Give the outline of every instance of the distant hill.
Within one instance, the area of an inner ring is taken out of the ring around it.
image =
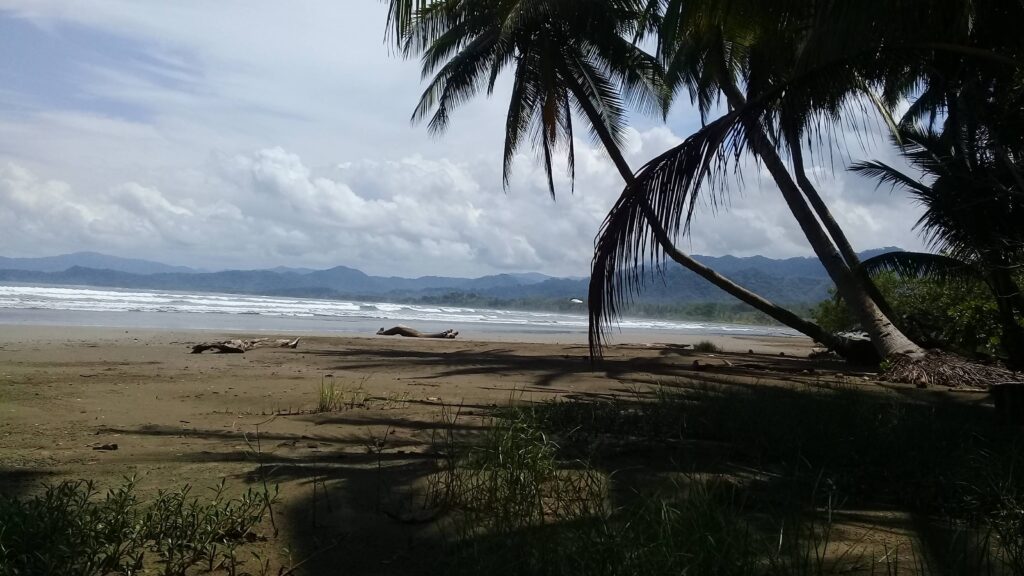
[[[491,275],[473,279],[432,276],[412,278],[370,276],[359,270],[343,266],[322,270],[288,268],[203,272],[141,260],[126,259],[94,253],[83,252],[47,258],[0,258],[0,281],[144,289],[238,293],[303,297],[408,300],[427,299],[434,302],[484,302],[495,306],[512,302],[564,301],[586,297],[588,280],[584,278],[555,278],[536,273]],[[782,304],[807,304],[825,299],[832,284],[819,262],[813,258],[774,259],[763,257],[697,257],[697,259],[765,297]],[[734,303],[731,297],[690,272],[670,263],[666,268],[665,277],[653,277],[637,303],[664,306],[695,303]],[[865,252],[866,256],[899,249],[884,248]]]
[[[179,272],[184,273],[194,273],[199,271],[191,268],[179,266],[173,266],[147,260],[116,257],[94,252],[77,252],[75,253],[48,257],[32,258],[12,258],[0,257],[0,269],[8,269],[45,272],[56,272],[63,271],[75,266],[137,274],[147,274]]]
[[[718,257],[694,256],[696,260],[727,276],[743,271],[756,270],[772,275],[791,276],[828,279],[828,275],[818,259],[813,257],[798,257],[783,259],[773,259],[762,256],[743,257],[727,256]],[[896,247],[884,247],[863,251],[859,255],[863,260],[880,254],[903,250]]]

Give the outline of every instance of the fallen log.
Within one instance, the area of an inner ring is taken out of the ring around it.
[[[377,335],[397,335],[405,337],[426,338],[454,339],[458,335],[457,331],[450,329],[436,333],[423,333],[417,330],[403,326],[396,326],[389,329],[381,328],[378,330]]]
[[[208,350],[212,350],[216,353],[242,353],[256,348],[269,347],[274,347],[295,349],[300,341],[300,337],[293,340],[283,339],[256,338],[258,339],[237,339],[214,342],[207,342],[194,345],[191,352],[193,354],[199,354]]]

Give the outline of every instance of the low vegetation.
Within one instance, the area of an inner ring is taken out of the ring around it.
[[[694,351],[698,352],[707,353],[716,353],[721,352],[720,347],[713,342],[708,340],[703,340],[696,343],[693,347]]]
[[[329,413],[359,408],[394,409],[402,408],[408,405],[410,397],[408,392],[399,393],[395,392],[382,396],[372,396],[365,387],[366,377],[357,383],[345,382],[338,382],[331,374],[321,378],[318,390],[317,404],[312,413]],[[293,412],[276,412],[282,414],[293,414]]]
[[[430,526],[414,562],[420,573],[558,575],[711,574],[715,575],[790,576],[834,574],[1024,575],[1024,482],[1018,472],[1024,460],[1024,431],[996,425],[990,406],[922,394],[910,397],[835,380],[802,387],[721,385],[709,382],[634,389],[631,394],[596,400],[575,398],[531,404],[515,403],[483,414],[445,405],[433,437],[432,461],[410,482],[407,467],[387,464],[389,429],[372,441],[378,512],[393,520]],[[222,485],[207,498],[193,497],[188,488],[141,500],[130,481],[102,495],[90,482],[63,482],[30,499],[0,499],[0,575],[167,573],[275,573],[252,547],[275,497],[265,488],[229,500]],[[329,546],[312,552],[307,574],[330,564],[329,554],[351,552]],[[368,527],[356,523],[346,529],[356,533]]]
[[[876,284],[895,312],[894,319],[907,334],[928,347],[940,347],[975,358],[995,358],[1003,356],[1000,339],[1001,335],[997,306],[988,288],[979,282],[926,279],[906,279],[887,273],[875,277]],[[827,330],[835,332],[861,329],[841,298],[833,298],[819,304],[812,312],[815,322]]]
[[[228,498],[223,482],[205,497],[193,496],[189,486],[159,493],[149,500],[139,498],[134,480],[129,479],[104,494],[90,481],[68,481],[46,487],[43,493],[27,499],[0,497],[0,576],[81,576],[146,573],[173,576],[214,571],[234,575],[246,568],[258,571],[268,563],[249,548],[248,544],[261,538],[259,530],[277,495],[250,489],[237,498]]]
[[[483,437],[463,444],[447,441],[438,449],[446,456],[430,482],[433,504],[446,507],[444,571],[459,574],[690,574],[785,575],[856,573],[871,574],[1024,574],[1024,484],[1016,473],[1023,456],[1018,431],[997,428],[987,410],[961,403],[920,402],[837,387],[802,391],[763,387],[739,389],[706,385],[680,390],[663,389],[613,401],[559,401],[502,410]],[[845,523],[860,510],[885,510],[865,533],[852,538]],[[903,534],[884,527],[905,522]]]

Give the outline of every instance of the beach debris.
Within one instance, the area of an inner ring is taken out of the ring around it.
[[[1014,373],[997,365],[984,365],[950,354],[946,354],[939,351],[929,351],[924,358],[917,359],[905,354],[891,354],[887,359],[887,364],[881,375],[884,380],[891,382],[911,384],[919,388],[926,388],[934,385],[952,388],[986,390],[993,384],[1015,380]]]
[[[295,349],[301,338],[296,338],[292,340],[282,339],[256,338],[258,339],[237,339],[214,342],[208,342],[196,344],[192,346],[191,354],[198,354],[212,349],[215,353],[242,353],[256,348],[269,347],[275,347]]]
[[[424,338],[454,339],[459,333],[452,329],[448,329],[442,332],[434,333],[424,333],[412,328],[399,325],[388,329],[380,328],[376,334],[389,336],[396,335],[405,337]]]
[[[820,347],[814,347],[808,355],[808,358],[814,359],[817,358],[825,358],[838,357],[838,355],[832,350],[828,348]]]
[[[103,451],[114,451],[118,450],[118,445],[115,443],[109,443],[107,444],[101,444],[92,446],[92,450]]]

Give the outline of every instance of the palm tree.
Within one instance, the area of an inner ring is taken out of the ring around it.
[[[813,2],[719,2],[670,0],[660,7],[660,53],[667,64],[669,85],[687,88],[706,120],[716,101],[724,98],[730,110],[674,148],[645,165],[624,194],[645,199],[656,209],[656,220],[688,226],[701,187],[724,191],[722,173],[749,151],[769,171],[813,249],[883,358],[896,354],[919,359],[925,351],[906,337],[879,307],[865,283],[840,252],[818,218],[828,221],[831,215],[814,213],[805,195],[817,197],[807,181],[803,189],[790,174],[781,155],[787,140],[793,145],[802,130],[828,129],[830,119],[851,107],[853,72],[842,68],[817,75],[802,74],[803,41],[814,23]],[[599,239],[597,260],[630,261],[641,256],[649,234],[638,218],[610,218]],[[606,266],[601,277],[592,277],[592,303],[611,311],[598,317],[609,318],[621,302],[619,271]],[[800,162],[799,146],[794,146],[790,156]],[[832,220],[833,233],[849,246]]]
[[[997,94],[986,101],[994,111],[983,124],[989,134],[998,134],[993,150],[1019,184],[1024,181],[1017,167],[1024,151],[1024,43],[1016,25],[1024,18],[1024,3],[993,0],[866,0],[857,3],[826,0],[751,1],[651,0],[649,12],[659,25],[659,53],[668,67],[668,85],[686,88],[705,116],[706,126],[677,147],[648,163],[637,175],[635,186],[624,193],[640,196],[659,209],[656,217],[666,222],[689,221],[698,191],[723,191],[723,175],[748,153],[769,171],[810,244],[836,284],[838,292],[867,331],[879,353],[890,360],[890,377],[923,385],[937,380],[954,386],[969,382],[986,385],[1006,372],[969,366],[954,358],[937,354],[924,363],[925,352],[896,328],[876,301],[877,293],[847,252],[841,233],[816,194],[801,178],[802,158],[798,136],[806,137],[822,151],[834,150],[837,129],[871,106],[891,109],[895,103],[910,99],[912,114],[940,117],[950,111],[941,97],[948,67],[981,71],[986,87]],[[598,244],[599,258],[627,260],[640,258],[649,232],[634,220],[618,217],[618,225],[606,227]],[[620,298],[618,272],[607,271],[602,278],[591,278],[600,304],[613,310]],[[728,105],[727,113],[711,122],[707,120],[720,99]],[[794,178],[782,158],[787,152],[793,163]],[[869,92],[876,87],[884,89],[882,99]],[[882,116],[893,126],[890,114]]]
[[[1024,299],[1012,273],[1024,264],[1024,192],[1017,176],[1021,167],[1012,162],[1007,164],[1001,154],[992,153],[993,146],[984,144],[988,132],[975,129],[978,123],[961,121],[971,112],[954,103],[956,113],[947,115],[942,132],[909,124],[902,125],[893,141],[912,166],[932,179],[926,184],[883,162],[877,161],[856,163],[851,170],[910,193],[926,210],[916,225],[924,234],[929,246],[943,254],[913,253],[890,253],[864,261],[864,269],[869,272],[890,271],[904,277],[928,277],[959,280],[968,279],[985,282],[994,297],[1002,326],[1002,345],[1013,366],[1024,365],[1024,329],[1016,318],[1024,316]]]
[[[592,135],[601,142],[629,188],[634,182],[634,174],[620,151],[625,112],[624,100],[649,111],[659,107],[660,69],[656,61],[636,46],[632,39],[644,32],[645,18],[641,2],[618,0],[541,0],[509,2],[488,1],[436,2],[418,6],[403,25],[399,0],[392,4],[391,17],[403,31],[405,54],[422,53],[424,76],[433,76],[414,114],[414,120],[428,117],[431,131],[442,131],[448,124],[450,111],[485,86],[490,95],[501,71],[511,68],[514,81],[506,125],[504,176],[507,185],[513,158],[525,136],[530,135],[541,151],[550,192],[554,195],[553,158],[559,145],[566,148],[570,175],[573,170],[573,111],[578,112],[587,122]],[[648,246],[652,252],[665,255],[753,307],[819,341],[844,352],[855,346],[740,286],[703,265],[675,247],[669,232],[656,216],[653,208],[640,197],[625,200],[637,209],[636,215],[651,228],[655,241]],[[598,353],[601,333],[592,331],[592,351]],[[595,268],[621,265],[619,261],[595,260]]]

